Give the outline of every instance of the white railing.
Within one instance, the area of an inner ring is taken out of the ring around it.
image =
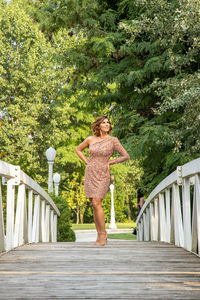
[[[0,178],[2,177],[2,185],[0,180],[0,252],[8,251],[15,247],[28,243],[47,242],[57,242],[57,218],[60,214],[55,204],[51,198],[35,181],[22,171],[21,171],[19,166],[15,166],[2,161],[0,161]]]
[[[138,241],[161,241],[169,243],[173,243],[190,251],[200,254],[200,157],[182,166],[177,167],[177,170],[172,173],[159,184],[156,187],[151,193],[145,202],[136,221],[138,230]]]

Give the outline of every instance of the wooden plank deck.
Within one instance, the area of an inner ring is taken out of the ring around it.
[[[157,299],[161,300],[166,299],[200,299],[200,258],[180,248],[170,245],[161,243],[151,242],[117,241],[109,241],[108,245],[104,247],[96,247],[91,245],[91,243],[65,243],[39,244],[25,245],[0,256],[0,299],[87,299]]]

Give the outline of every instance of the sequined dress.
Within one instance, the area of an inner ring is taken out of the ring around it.
[[[114,137],[108,136],[102,140],[94,143],[90,144],[89,149],[89,160],[86,167],[85,172],[85,195],[89,198],[99,198],[101,199],[105,198],[107,192],[110,184],[110,171],[108,165],[109,161],[110,165],[120,163],[129,159],[129,155],[120,143],[118,139]],[[112,155],[114,151],[117,151],[121,156],[112,160],[109,160]]]

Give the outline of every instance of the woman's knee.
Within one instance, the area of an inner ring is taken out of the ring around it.
[[[94,209],[97,209],[102,207],[102,199],[92,199],[92,205]]]

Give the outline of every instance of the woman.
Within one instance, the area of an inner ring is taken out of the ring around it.
[[[94,220],[97,232],[97,239],[94,245],[99,246],[104,246],[107,240],[107,233],[105,227],[104,212],[102,206],[102,201],[105,197],[109,187],[110,181],[110,165],[111,165],[125,161],[129,159],[129,155],[119,142],[117,138],[109,136],[110,131],[111,132],[112,128],[111,124],[107,116],[98,117],[92,125],[94,136],[90,136],[87,138],[77,147],[76,152],[79,157],[86,163],[85,176],[85,193],[92,203]],[[115,150],[122,156],[115,159],[109,160]],[[89,161],[82,152],[82,151],[89,146]]]

